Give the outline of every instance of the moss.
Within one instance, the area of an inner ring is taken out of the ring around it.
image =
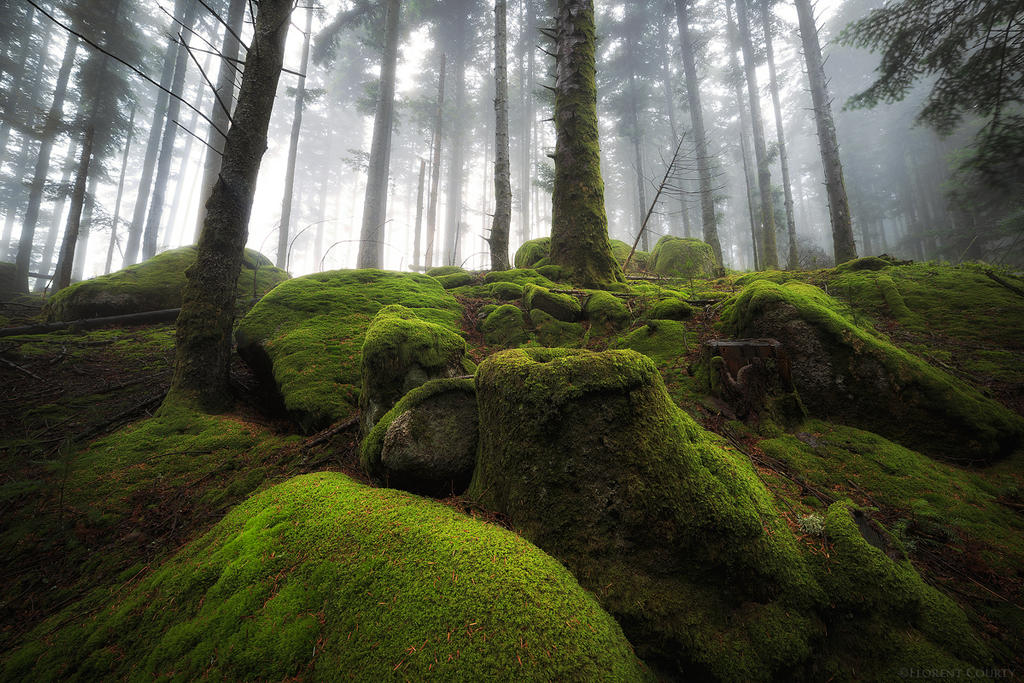
[[[645,272],[650,269],[651,261],[651,254],[637,249],[633,253],[628,272]],[[611,239],[610,241],[614,258],[623,266],[632,249],[632,245],[620,240]]]
[[[552,264],[538,264],[536,267],[537,272],[544,277],[553,282],[563,282],[571,280],[571,276],[568,270],[561,266]]]
[[[472,285],[475,282],[476,278],[472,273],[466,272],[456,272],[445,275],[434,276],[442,285],[445,290]]]
[[[484,283],[510,282],[518,285],[524,287],[530,284],[538,285],[544,287],[553,287],[557,286],[555,283],[542,275],[536,269],[513,269],[505,271],[491,271],[484,276]]]
[[[382,461],[381,456],[386,434],[390,426],[400,415],[429,401],[445,394],[458,394],[472,396],[475,403],[475,390],[473,380],[455,378],[431,380],[405,394],[373,427],[363,440],[360,447],[360,463],[372,480],[379,485],[390,485],[408,490],[407,486],[403,486],[401,481],[395,481],[394,475]],[[453,423],[450,428],[457,428]],[[463,483],[463,488],[468,481]]]
[[[897,347],[867,327],[853,323],[845,314],[840,304],[816,287],[794,282],[781,286],[762,280],[750,284],[723,311],[723,327],[733,336],[772,337],[781,340],[794,361],[793,375],[796,387],[813,414],[832,417],[853,425],[867,427],[907,446],[956,461],[990,461],[1013,450],[1024,435],[1024,420],[971,387]]]
[[[523,286],[512,282],[496,282],[490,285],[489,293],[493,298],[504,301],[518,300],[523,296]]]
[[[869,271],[878,271],[890,267],[892,263],[877,257],[863,257],[840,264],[834,270],[839,273],[846,272],[852,272],[868,270]]]
[[[273,384],[281,394],[284,406],[305,431],[314,431],[341,419],[353,412],[358,404],[361,382],[360,374],[361,354],[367,326],[381,308],[390,304],[400,304],[416,312],[418,318],[458,331],[463,308],[433,277],[374,270],[321,272],[291,280],[269,294],[240,322],[236,334],[240,354],[267,381]]]
[[[414,309],[392,303],[381,309],[367,328],[362,349],[360,406],[362,410],[361,423],[365,433],[409,391],[430,379],[460,375],[464,372],[467,346],[464,339],[450,328],[421,319]]]
[[[699,240],[690,238],[682,238],[666,235],[660,239],[651,253],[653,271],[660,275],[684,278],[692,278],[696,277],[711,278],[715,276],[716,268],[713,250],[711,246]]]
[[[582,314],[582,307],[578,299],[574,295],[555,293],[546,288],[534,285],[528,285],[524,288],[523,301],[528,311],[538,309],[561,321],[572,322],[580,319]]]
[[[65,321],[176,308],[180,307],[185,281],[185,272],[195,261],[195,247],[184,247],[161,253],[151,259],[116,272],[74,284],[58,292],[47,301],[44,312],[48,321]],[[255,296],[260,297],[288,278],[288,273],[273,266],[266,257],[247,248],[237,286],[237,297],[241,307]],[[256,279],[255,289],[253,285],[254,270]]]
[[[679,359],[688,352],[690,341],[695,341],[691,337],[688,341],[687,329],[684,323],[670,320],[651,320],[645,325],[616,340],[613,345],[616,348],[628,348],[643,354],[660,364],[666,363]]]
[[[514,264],[516,269],[532,268],[539,262],[548,257],[550,249],[551,237],[543,237],[537,239],[525,241],[516,252],[514,259]]]
[[[401,492],[363,487],[340,474],[324,473],[294,478],[240,505],[215,528],[154,571],[137,587],[110,590],[104,608],[87,616],[74,608],[36,630],[29,644],[6,659],[3,677],[74,680],[155,678],[232,680],[331,679],[342,676],[365,681],[404,679],[486,680],[515,674],[517,680],[643,680],[650,677],[632,653],[618,626],[558,563],[512,533],[465,517],[449,508]]]
[[[604,330],[621,329],[629,324],[631,315],[629,310],[620,298],[608,292],[598,290],[590,292],[585,305],[584,312],[586,317],[593,324]]]
[[[619,620],[641,656],[669,677],[710,675],[721,680],[767,679],[808,657],[815,628],[807,610],[822,598],[790,532],[774,511],[770,496],[743,457],[720,446],[672,403],[651,360],[629,350],[598,353],[560,349],[525,349],[494,354],[482,363],[476,377],[481,424],[481,442],[477,467],[468,495],[507,516],[526,537],[558,556]]]
[[[648,318],[654,320],[674,320],[679,321],[691,319],[694,314],[694,308],[685,301],[677,297],[671,297],[662,299],[656,302],[647,313]]]
[[[491,346],[510,347],[517,346],[528,341],[529,335],[525,329],[523,313],[517,306],[507,304],[496,308],[488,314],[481,326],[485,342]]]
[[[436,278],[449,275],[466,273],[465,269],[458,266],[448,265],[431,268],[426,273],[426,275]]]
[[[572,347],[579,346],[582,342],[584,332],[582,324],[561,321],[538,308],[530,311],[529,316],[534,326],[538,343],[542,346],[549,347]]]

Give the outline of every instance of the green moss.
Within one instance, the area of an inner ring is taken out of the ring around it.
[[[866,427],[910,447],[957,461],[989,461],[1011,451],[1024,435],[1024,419],[960,381],[899,348],[864,325],[852,323],[840,304],[816,287],[794,282],[781,286],[762,279],[749,285],[727,307],[722,315],[724,330],[737,337],[778,337],[792,357],[800,359],[794,366],[794,383],[807,405],[816,415],[828,415],[853,425]]]
[[[488,314],[481,326],[485,342],[491,346],[510,347],[517,346],[528,341],[529,335],[525,329],[523,313],[517,306],[507,304],[496,308]]]
[[[582,314],[582,307],[577,297],[567,294],[555,293],[544,287],[533,285],[527,285],[524,289],[523,301],[528,311],[538,309],[561,321],[572,322],[580,319]]]
[[[628,326],[631,316],[630,312],[622,299],[604,291],[597,290],[589,293],[584,310],[585,316],[593,324],[604,330],[621,329]]]
[[[532,268],[539,262],[548,257],[550,249],[551,239],[549,236],[527,241],[522,244],[516,252],[514,259],[514,264],[516,269]]]
[[[442,285],[445,290],[472,285],[475,282],[476,278],[472,273],[466,272],[456,272],[445,275],[434,276]]]
[[[869,271],[878,271],[889,267],[893,264],[878,257],[864,257],[849,261],[839,265],[835,268],[836,272],[852,272],[868,270]]]
[[[444,266],[440,266],[432,268],[426,272],[426,275],[437,278],[443,276],[466,273],[465,269],[458,266],[448,265]]]
[[[553,282],[565,282],[571,279],[570,273],[563,267],[558,265],[541,263],[536,266],[537,272],[544,277]]]
[[[674,320],[678,321],[687,320],[693,317],[694,313],[694,308],[685,301],[677,297],[671,297],[662,299],[656,302],[647,313],[648,318],[654,320]]]
[[[690,238],[682,238],[666,235],[660,239],[651,253],[653,271],[660,275],[683,278],[711,278],[715,276],[716,268],[713,250],[711,246],[699,240]]]
[[[285,407],[306,431],[313,431],[343,418],[355,410],[359,399],[361,354],[367,326],[381,308],[390,304],[399,304],[414,310],[419,318],[458,331],[463,308],[433,277],[374,270],[321,272],[291,280],[270,293],[240,322],[236,334],[240,354],[267,380],[278,388]]]
[[[496,282],[490,285],[489,293],[493,298],[504,301],[518,300],[523,296],[523,286],[512,282]]]
[[[342,676],[364,681],[403,679],[487,680],[514,675],[517,680],[643,680],[650,677],[632,653],[618,626],[558,563],[512,533],[465,517],[449,508],[400,492],[362,487],[341,474],[323,473],[294,478],[240,505],[214,529],[154,571],[135,589],[120,587],[109,592],[104,609],[87,616],[75,608],[38,628],[28,645],[6,659],[3,677],[70,680],[171,678],[229,680],[331,679]]]
[[[530,284],[538,285],[544,287],[557,287],[556,283],[543,276],[536,269],[513,269],[505,271],[492,271],[487,273],[484,277],[484,283],[491,284],[489,283],[506,282],[513,283],[523,287]]]
[[[628,348],[643,354],[660,364],[669,363],[682,357],[689,351],[689,343],[696,340],[688,336],[685,324],[681,322],[670,320],[650,320],[647,324],[618,339],[613,345],[616,348]]]
[[[651,254],[638,249],[633,253],[628,272],[645,272],[650,270],[651,260]],[[633,246],[620,240],[610,239],[613,255],[620,265],[624,265],[626,260],[629,256]]]
[[[534,326],[538,343],[542,346],[549,347],[572,347],[579,346],[582,342],[584,332],[582,324],[561,321],[538,308],[530,311],[529,316]]]
[[[47,301],[44,312],[48,321],[64,321],[176,308],[180,307],[182,294],[185,284],[185,271],[195,262],[196,252],[195,247],[184,247],[161,253],[151,259],[116,272],[74,284],[58,292]],[[247,248],[237,286],[237,297],[241,306],[253,298],[262,296],[289,277],[287,273],[273,266],[267,258]],[[252,285],[255,270],[256,286]]]

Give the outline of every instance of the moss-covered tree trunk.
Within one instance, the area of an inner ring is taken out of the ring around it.
[[[510,268],[508,252],[509,233],[511,224],[512,194],[511,189],[508,110],[507,45],[507,0],[495,0],[495,76],[496,94],[494,103],[496,116],[495,139],[496,143],[494,181],[495,187],[495,213],[488,242],[490,248],[492,270],[506,270]]]
[[[223,410],[230,402],[229,371],[236,282],[240,272],[255,187],[262,157],[267,147],[267,132],[283,61],[284,47],[293,5],[292,0],[262,0],[255,24],[252,43],[248,51],[238,101],[226,139],[220,174],[206,206],[206,217],[199,241],[196,262],[188,271],[181,312],[177,324],[175,369],[168,401],[181,400],[193,401],[206,410]]]
[[[571,280],[590,285],[623,280],[623,273],[612,253],[607,231],[607,217],[604,204],[604,186],[601,174],[597,111],[595,51],[596,36],[593,0],[559,0],[555,28],[557,38],[555,96],[555,116],[556,138],[550,261],[566,269]]]

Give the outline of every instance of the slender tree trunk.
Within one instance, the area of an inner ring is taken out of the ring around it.
[[[156,173],[152,191],[152,196],[142,242],[142,259],[147,260],[157,253],[158,239],[163,212],[165,195],[178,127],[177,120],[180,110],[180,101],[176,98],[171,98],[168,104]],[[185,14],[182,19],[185,29],[181,31],[185,43],[178,46],[174,75],[171,85],[171,91],[178,95],[182,94],[189,60],[188,51],[191,35],[187,29],[191,27],[195,18],[196,0],[186,0]]]
[[[788,267],[791,271],[797,268],[798,260],[794,203],[791,185],[789,162],[784,130],[776,65],[775,62],[772,35],[771,8],[770,3],[766,0],[762,0],[761,9],[761,16],[764,33],[771,92],[776,126],[787,222],[787,232],[789,245],[788,254]]]
[[[85,199],[87,183],[92,156],[92,150],[95,131],[94,127],[91,123],[83,135],[80,157],[71,198],[71,203],[61,250],[54,278],[54,291],[58,291],[70,285],[77,241]]]
[[[195,135],[187,135],[175,179],[175,188],[163,241],[163,246],[172,246],[181,244],[183,240],[179,241],[174,238],[181,236],[181,232],[175,230],[182,205],[182,198],[186,200],[186,206],[190,206],[191,187],[195,184],[189,171],[193,146],[196,139]],[[189,131],[195,131],[199,116],[198,111],[193,111],[186,125]],[[205,103],[205,89],[200,89],[195,106],[200,111]],[[210,63],[209,58],[203,68],[208,74]],[[185,195],[186,186],[190,188],[189,195]]]
[[[455,117],[452,131],[448,181],[446,221],[443,261],[446,265],[455,265],[458,256],[463,207],[463,187],[465,171],[464,128],[461,121],[465,115],[466,101],[466,81],[465,77],[467,48],[464,42],[467,31],[467,20],[464,16],[460,21],[460,38],[455,54],[453,74],[454,88],[454,107]]]
[[[495,137],[496,144],[494,174],[495,198],[495,213],[490,236],[488,240],[491,254],[491,266],[493,270],[506,270],[510,268],[509,255],[509,235],[511,223],[512,199],[510,168],[508,104],[507,53],[507,0],[495,0],[495,84],[496,88],[495,107],[496,116]]]
[[[88,250],[96,201],[96,195],[98,184],[98,173],[91,173],[89,176],[83,209],[78,232],[75,250],[75,258],[73,262],[71,280],[78,281],[84,279],[85,271],[85,265],[88,255]]]
[[[381,61],[381,74],[370,154],[367,185],[364,203],[358,261],[358,268],[380,268],[383,260],[384,228],[387,211],[387,196],[394,108],[395,79],[399,38],[400,0],[388,0],[385,18],[385,43]]]
[[[220,51],[223,56],[218,73],[214,97],[209,116],[214,125],[210,127],[207,138],[208,149],[205,157],[202,182],[200,190],[200,203],[195,231],[194,241],[198,242],[199,237],[206,215],[205,203],[211,193],[219,172],[224,145],[224,136],[230,124],[231,119],[230,112],[234,107],[236,79],[241,67],[234,62],[238,57],[241,47],[235,36],[242,33],[246,0],[230,0],[226,22],[232,31],[225,30]]]
[[[717,264],[721,270],[724,265],[720,240],[717,228],[711,173],[711,161],[709,154],[696,68],[696,57],[689,25],[689,0],[675,0],[678,28],[681,44],[681,50],[695,149],[699,180],[703,233],[704,241],[712,247]]]
[[[154,105],[153,118],[151,124],[133,212],[133,217],[129,230],[124,257],[124,264],[129,265],[136,263],[143,236],[150,195],[153,183],[153,177],[161,142],[161,134],[164,129],[164,122],[168,112],[169,96],[166,91],[171,88],[179,48],[175,40],[170,40],[165,53],[160,80],[160,88]],[[180,17],[187,3],[191,5],[193,0],[175,0],[174,15]],[[176,25],[172,23],[171,30],[175,30]]]
[[[111,235],[108,247],[104,269],[104,274],[109,274],[112,268],[113,256],[117,240],[121,205],[130,151],[134,133],[134,125],[136,110],[135,103],[131,108],[130,119],[127,131],[119,179],[111,230]]]
[[[419,266],[422,262],[420,260],[421,256],[422,242],[424,203],[426,171],[426,160],[421,158],[418,180],[414,242],[412,263],[414,268]]]
[[[28,69],[28,63],[29,50],[35,42],[32,37],[35,13],[35,7],[28,6],[25,17],[25,25],[18,53],[14,58],[12,76],[7,93],[4,116],[0,118],[0,168],[2,168],[6,160],[10,132],[13,122],[19,119],[24,98],[22,92],[23,82]],[[42,62],[36,79],[42,82]],[[45,42],[49,41],[49,31],[47,31]],[[6,211],[11,212],[13,208],[8,206]]]
[[[9,257],[10,246],[13,240],[14,225],[19,215],[24,192],[22,184],[31,159],[34,155],[34,149],[33,140],[26,135],[20,137],[20,148],[13,167],[8,190],[3,200],[6,210],[3,232],[3,248],[0,252],[0,259],[7,261]]]
[[[170,392],[164,404],[187,401],[207,410],[222,409],[230,405],[229,370],[231,355],[231,336],[235,305],[236,286],[241,267],[258,172],[267,143],[267,133],[283,61],[285,40],[289,26],[293,0],[261,0],[255,23],[253,40],[248,52],[233,124],[228,131],[221,169],[207,206],[207,215],[198,245],[196,263],[188,269],[181,313],[177,321],[175,366]]]
[[[661,83],[665,102],[665,110],[669,123],[672,140],[679,141],[679,133],[672,84],[672,80],[669,67],[669,59],[670,51],[666,50],[662,54],[660,66]],[[683,237],[691,238],[691,229],[686,198],[686,178],[681,178],[682,186],[677,194],[679,209],[679,216],[675,226],[677,235],[681,227]],[[658,27],[659,39],[663,45],[670,45],[667,22],[661,21]]]
[[[43,275],[49,274],[53,268],[57,237],[61,232],[64,208],[68,194],[67,188],[71,180],[71,175],[75,165],[77,146],[76,141],[72,140],[69,145],[61,167],[63,169],[60,184],[60,190],[54,206],[39,265],[39,273]],[[35,291],[44,291],[53,279],[51,275],[48,279],[38,279]]]
[[[70,36],[66,45],[64,55],[57,79],[50,109],[46,118],[29,197],[29,202],[24,216],[16,261],[16,282],[21,291],[27,292],[31,260],[36,228],[49,167],[50,156],[63,116],[63,108],[69,78],[73,66],[78,43],[78,38]]]
[[[305,88],[305,76],[300,76],[296,89],[292,125],[283,196],[276,264],[278,268],[287,270],[288,266],[287,251],[290,232],[292,204],[299,138],[301,130],[304,106]],[[306,12],[306,20],[299,73],[305,74],[308,68],[313,11],[311,6]]]
[[[641,124],[639,114],[639,106],[636,79],[636,65],[634,51],[634,42],[631,38],[627,38],[627,58],[630,63],[629,79],[630,95],[630,139],[633,149],[635,170],[637,185],[637,196],[638,210],[635,229],[639,232],[643,224],[647,209],[645,166],[643,154]],[[650,250],[648,235],[646,229],[641,236],[641,249],[646,252]]]
[[[438,94],[433,135],[433,145],[431,167],[431,177],[429,203],[427,215],[427,235],[424,264],[427,270],[432,267],[437,221],[438,203],[441,163],[445,85],[446,55],[442,54],[439,76]]]
[[[604,200],[604,183],[601,175],[596,83],[594,0],[558,0],[555,31],[557,37],[554,116],[556,133],[554,191],[553,189],[550,262],[564,268],[572,281],[588,286],[624,280],[623,272],[611,252]]]
[[[520,210],[520,225],[523,241],[529,240],[533,234],[531,207],[533,168],[533,147],[532,143],[534,126],[534,98],[533,94],[535,73],[535,47],[534,42],[537,38],[534,0],[521,0],[525,6],[525,20],[522,30],[526,62],[522,86],[522,137],[521,141],[522,153],[519,188]]]
[[[807,68],[828,198],[832,229],[835,260],[838,264],[857,258],[857,254],[839,150],[817,29],[810,0],[796,0],[801,36]]]
[[[755,159],[757,166],[757,175],[760,198],[760,221],[762,233],[761,267],[765,269],[774,269],[778,267],[778,260],[775,231],[774,208],[772,196],[770,163],[768,159],[764,128],[764,121],[760,104],[760,94],[756,73],[756,64],[752,42],[746,0],[736,0],[736,10],[740,41],[742,49],[751,116]]]

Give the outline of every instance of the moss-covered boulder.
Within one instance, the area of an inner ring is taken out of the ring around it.
[[[489,285],[489,292],[492,297],[499,300],[506,301],[517,300],[521,298],[523,294],[523,286],[512,282],[495,282]]]
[[[379,421],[363,441],[361,448],[361,464],[376,484],[434,496],[444,496],[462,493],[468,484],[475,464],[478,436],[478,421],[475,390],[473,379],[440,379],[429,381],[408,393]]]
[[[714,278],[717,269],[712,248],[707,243],[691,238],[683,238],[666,235],[660,239],[651,253],[651,268],[657,274],[670,277],[689,278]]]
[[[290,280],[268,294],[240,321],[236,333],[239,353],[264,381],[280,393],[285,408],[305,431],[314,431],[349,416],[358,406],[361,383],[360,373],[362,349],[367,327],[375,315],[386,305],[399,304],[413,310],[419,319],[458,331],[463,309],[451,294],[447,293],[435,278],[423,275],[373,270],[356,270],[319,273]]]
[[[487,315],[481,325],[481,330],[483,334],[485,343],[491,346],[511,347],[519,345],[529,340],[529,334],[525,328],[523,311],[516,306],[510,304],[506,304],[497,307]]]
[[[580,320],[582,313],[582,307],[579,300],[573,295],[554,292],[544,287],[533,285],[524,286],[523,302],[528,311],[539,310],[563,322],[574,322]]]
[[[516,269],[532,268],[538,263],[549,256],[551,239],[550,236],[527,241],[522,244],[514,256],[514,264]]]
[[[621,329],[628,326],[631,317],[629,309],[622,299],[608,292],[598,290],[590,293],[586,300],[584,308],[584,314],[591,323],[604,330]]]
[[[645,272],[650,270],[651,260],[651,254],[638,248],[633,253],[628,272]],[[632,249],[632,245],[620,240],[612,239],[610,241],[614,258],[623,266]]]
[[[450,265],[446,265],[444,266],[440,266],[434,267],[426,271],[426,275],[436,278],[453,274],[467,273],[468,271],[458,266]]]
[[[840,264],[834,270],[839,273],[846,272],[853,272],[866,270],[871,271],[879,271],[894,265],[891,261],[876,257],[863,257]]]
[[[584,334],[583,326],[579,323],[567,322],[560,320],[540,309],[536,308],[530,311],[529,316],[534,328],[537,341],[543,347],[576,347],[581,344]]]
[[[1011,451],[1024,438],[1024,420],[968,385],[899,348],[865,326],[856,324],[844,315],[841,305],[817,287],[795,282],[779,285],[763,280],[748,285],[723,312],[724,329],[734,337],[768,337],[780,340],[791,359],[794,384],[811,414],[868,429],[914,449],[955,462],[988,462]]]
[[[43,311],[49,321],[67,321],[177,308],[181,306],[182,296],[186,281],[185,272],[196,260],[196,248],[190,246],[163,252],[148,260],[116,272],[74,284],[58,292],[47,301]],[[237,286],[237,297],[240,303],[262,296],[290,277],[286,272],[273,266],[271,261],[254,250],[246,249]],[[255,274],[256,286],[252,282]]]
[[[367,434],[380,418],[392,408],[402,396],[431,379],[456,377],[475,368],[466,357],[467,346],[464,339],[449,327],[422,319],[415,310],[396,304],[383,307],[374,318],[367,329],[362,349],[361,371],[360,418],[363,433]]]
[[[200,680],[424,680],[637,681],[650,679],[617,625],[559,563],[513,533],[460,514],[451,508],[402,492],[361,486],[340,473],[319,473],[295,478],[268,490],[237,507],[213,529],[136,583],[125,581],[91,599],[97,610],[76,606],[36,629],[25,646],[4,658],[3,680]]]
[[[694,307],[679,297],[667,297],[659,300],[649,309],[647,317],[653,320],[674,320],[678,321],[687,320],[693,317],[694,313]]]
[[[442,285],[444,289],[452,289],[470,285],[474,283],[476,277],[471,273],[462,271],[442,275],[434,276]]]

